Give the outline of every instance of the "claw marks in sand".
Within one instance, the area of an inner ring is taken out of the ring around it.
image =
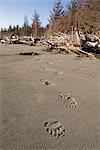
[[[65,131],[64,127],[62,127],[61,123],[58,121],[52,121],[50,122],[45,122],[44,127],[45,125],[45,130],[51,135],[55,137],[65,136],[63,135],[65,135]]]
[[[67,94],[63,94],[60,92],[58,96],[63,99],[63,103],[64,102],[66,107],[73,108],[77,107],[78,105],[77,100],[76,102],[75,98],[71,97],[70,93],[68,92]]]

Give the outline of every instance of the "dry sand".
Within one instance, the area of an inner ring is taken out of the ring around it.
[[[1,107],[0,115],[1,137],[0,146],[1,150],[100,150],[100,121],[99,117],[100,109],[100,62],[86,58],[78,58],[74,55],[55,54],[47,53],[43,51],[44,47],[32,47],[25,45],[0,45],[0,109]],[[60,136],[56,138],[48,133],[45,129],[44,123],[47,121],[56,121],[60,122],[66,131],[64,136]],[[66,103],[63,98],[59,97],[59,92],[65,93],[70,92],[72,97],[74,97],[78,104],[76,108],[65,107]],[[23,56],[17,55],[21,52],[32,52],[30,51],[38,52],[42,55],[36,56]],[[48,80],[51,84],[47,85],[42,82],[43,81]]]

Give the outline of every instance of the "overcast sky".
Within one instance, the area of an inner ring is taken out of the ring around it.
[[[17,24],[21,26],[22,24],[23,26],[24,18],[25,14],[27,14],[29,21],[30,25],[31,23],[31,19],[35,9],[40,16],[40,19],[42,23],[43,27],[44,25],[45,27],[48,22],[49,17],[50,13],[51,10],[52,12],[52,8],[55,2],[55,0],[0,0],[0,28],[2,27],[4,28],[9,26],[10,25],[17,25]],[[66,8],[66,6],[70,0],[62,0],[62,5],[63,3],[64,8]]]

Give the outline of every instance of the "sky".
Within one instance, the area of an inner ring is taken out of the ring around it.
[[[34,15],[34,11],[35,9],[38,14],[39,14],[41,23],[43,24],[41,25],[45,27],[48,23],[49,16],[50,14],[50,10],[51,12],[55,2],[55,0],[0,0],[0,28],[8,28],[9,25],[17,25],[22,26],[24,21],[24,16],[27,15],[29,23],[30,25],[32,22],[32,16]],[[62,0],[62,2],[64,9],[65,9],[70,0]]]

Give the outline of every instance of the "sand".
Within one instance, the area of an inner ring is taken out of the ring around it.
[[[100,150],[100,121],[99,117],[100,111],[100,62],[86,58],[79,58],[75,55],[69,54],[53,54],[42,51],[46,48],[39,46],[35,47],[26,45],[0,45],[0,111],[0,124],[1,128],[0,137],[1,137],[0,144],[0,150]],[[75,99],[77,103],[77,107],[66,107],[66,98],[58,96],[60,92],[61,93],[67,95],[69,91],[71,96],[71,97]],[[65,131],[64,136],[60,134],[60,129],[59,131],[59,135],[60,136],[56,137],[50,133],[54,129],[58,133],[57,127],[61,126],[61,131],[64,127]],[[40,56],[29,56],[17,55],[21,52],[33,52],[31,51],[40,53]],[[49,122],[48,128],[49,133],[45,128],[45,122]],[[49,84],[45,84],[47,80]]]

